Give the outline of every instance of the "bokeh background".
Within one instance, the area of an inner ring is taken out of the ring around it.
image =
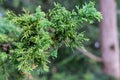
[[[70,49],[72,48],[67,48],[64,46],[63,45],[60,49],[59,47],[58,56],[55,60],[54,58],[49,65],[50,67],[50,71],[46,73],[38,74],[36,71],[32,72],[32,76],[34,79],[35,80],[110,80],[115,80],[111,78],[113,77],[107,75],[103,73],[102,67],[102,63],[91,59],[84,55],[80,52],[76,50],[77,51]],[[51,10],[54,6],[54,2],[56,2],[60,3],[64,6],[69,10],[70,10],[74,9],[76,5],[82,6],[84,3],[88,3],[89,1],[93,1],[97,4],[95,6],[100,12],[100,0],[1,0],[0,7],[0,17],[4,17],[7,10],[11,10],[18,14],[22,13],[22,9],[24,8],[29,10],[32,12],[34,12],[37,6],[41,5],[42,10],[46,12],[47,13],[50,8]],[[90,38],[89,39],[89,41],[85,43],[84,44],[85,48],[90,52],[97,56],[101,57],[100,48],[100,30],[99,23],[97,22],[91,25],[86,23],[82,25],[85,26],[80,31],[85,30],[86,37]],[[118,28],[119,40],[120,38],[120,4],[120,0],[116,0],[117,4]],[[8,67],[8,69],[6,69],[12,76],[8,79],[11,80],[17,80],[16,77],[19,76],[19,73],[17,73],[12,69]],[[1,76],[0,78],[0,80],[1,80]],[[27,79],[28,78],[24,79],[27,80]],[[2,76],[4,75],[0,75]]]

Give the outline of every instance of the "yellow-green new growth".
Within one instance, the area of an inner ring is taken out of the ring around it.
[[[40,6],[37,8],[35,13],[30,13],[24,10],[25,12],[25,13],[18,15],[18,16],[11,12],[8,13],[8,20],[12,23],[14,24],[21,29],[19,37],[13,41],[14,48],[12,48],[11,53],[12,53],[11,58],[11,59],[18,69],[24,72],[29,72],[36,68],[40,68],[39,71],[47,71],[49,70],[48,63],[50,63],[49,57],[57,57],[57,50],[60,46],[64,44],[69,47],[73,47],[78,46],[82,47],[83,46],[83,42],[87,40],[86,39],[84,35],[84,31],[80,32],[77,30],[81,28],[80,25],[85,22],[92,23],[96,21],[96,20],[100,21],[102,18],[102,17],[101,13],[97,11],[94,7],[94,3],[90,2],[89,4],[85,4],[82,8],[76,7],[77,8],[77,12],[74,11],[76,10],[70,11],[66,9],[66,8],[61,5],[57,3],[55,4],[55,8],[51,9],[47,15],[41,10]]]

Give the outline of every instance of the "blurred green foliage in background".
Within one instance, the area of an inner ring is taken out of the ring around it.
[[[63,45],[59,48],[57,58],[53,59],[49,65],[50,66],[50,70],[51,71],[42,73],[43,74],[36,72],[39,70],[37,69],[32,72],[32,76],[34,79],[35,80],[107,80],[112,77],[103,74],[101,67],[101,63],[95,61],[90,59],[84,55],[80,52],[71,48],[66,48],[65,45]],[[40,4],[41,6],[42,11],[47,12],[45,13],[49,12],[49,9],[53,9],[54,5],[53,6],[54,2],[57,2],[61,4],[66,7],[66,9],[71,11],[76,8],[74,7],[77,5],[81,7],[82,7],[82,4],[87,3],[90,1],[94,1],[96,3],[96,7],[99,11],[99,1],[97,0],[1,0],[0,7],[0,18],[1,18],[7,15],[4,14],[8,11],[6,10],[12,10],[17,15],[23,13],[23,8],[26,9],[27,9],[33,13],[35,12],[36,6],[37,8]],[[94,55],[100,56],[99,43],[99,29],[97,21],[96,23],[95,23],[91,25],[87,23],[85,23],[79,26],[84,26],[78,30],[80,31],[78,32],[84,31],[85,34],[88,39],[89,37],[89,41],[85,43],[84,44],[85,48],[91,52],[95,54]],[[0,56],[0,65],[4,66],[0,69],[0,80],[7,80],[8,75],[9,76],[9,80],[23,80],[28,80],[28,78],[29,76],[23,78],[21,76],[25,75],[20,72],[17,72],[17,71],[14,64],[7,61],[4,63],[3,63],[8,57],[5,53],[1,51]],[[18,30],[20,30],[20,29],[11,24],[6,20],[2,20],[0,19],[0,43],[2,43],[11,42],[14,37],[16,39],[20,34]],[[118,20],[120,20],[120,16],[119,18],[120,12],[120,1],[118,0]],[[98,46],[94,45],[98,43]],[[4,73],[6,75],[1,75]],[[11,32],[15,32],[16,33],[11,33]],[[7,45],[8,47],[10,46],[8,45]],[[119,25],[120,27],[120,24],[118,24]],[[17,34],[19,35],[14,35]],[[8,66],[11,65],[13,66]],[[110,79],[113,80],[115,79]],[[54,23],[54,20],[53,21]],[[7,27],[4,27],[5,26]],[[2,28],[3,27],[5,28]]]

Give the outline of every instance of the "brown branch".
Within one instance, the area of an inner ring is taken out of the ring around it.
[[[28,76],[29,80],[34,80],[33,76],[30,74]]]
[[[89,52],[85,49],[77,47],[74,47],[80,52],[81,52],[88,57],[93,60],[100,62],[102,62],[102,59],[101,58],[96,56]]]
[[[23,72],[22,75],[23,73],[24,77],[28,77],[28,80],[34,80],[34,79],[32,75],[32,74],[27,73]]]

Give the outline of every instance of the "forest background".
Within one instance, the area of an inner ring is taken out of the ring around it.
[[[34,80],[109,80],[107,79],[115,80],[110,76],[108,75],[103,72],[103,64],[95,59],[89,58],[89,56],[84,55],[84,51],[77,51],[79,50],[74,51],[70,48],[65,48],[67,47],[63,46],[59,48],[57,58],[53,59],[49,66],[50,66],[50,71],[38,75],[36,71],[33,72],[32,75],[31,75]],[[42,10],[46,12],[47,13],[50,8],[51,10],[54,6],[54,2],[57,2],[61,4],[69,10],[73,10],[74,9],[76,5],[82,6],[84,3],[88,3],[91,1],[95,2],[95,6],[100,12],[100,0],[3,0],[3,1],[1,0],[0,9],[0,16],[1,18],[5,16],[7,10],[11,10],[18,14],[22,13],[22,9],[24,8],[30,10],[28,11],[34,12],[37,6],[41,5]],[[96,21],[96,23],[92,24],[85,23],[81,26],[85,26],[81,29],[81,31],[85,31],[85,35],[90,40],[86,42],[85,41],[84,46],[88,52],[89,52],[96,56],[101,57],[100,44],[100,23]],[[120,41],[120,4],[120,0],[116,0],[117,5],[117,9],[118,31],[118,35]],[[16,73],[13,69],[9,69],[9,67],[8,67],[7,71],[13,75],[8,79],[11,80],[16,80],[19,76],[19,72],[17,75]],[[3,75],[0,75],[0,80],[3,80],[1,79]],[[27,79],[29,76],[25,78]]]

